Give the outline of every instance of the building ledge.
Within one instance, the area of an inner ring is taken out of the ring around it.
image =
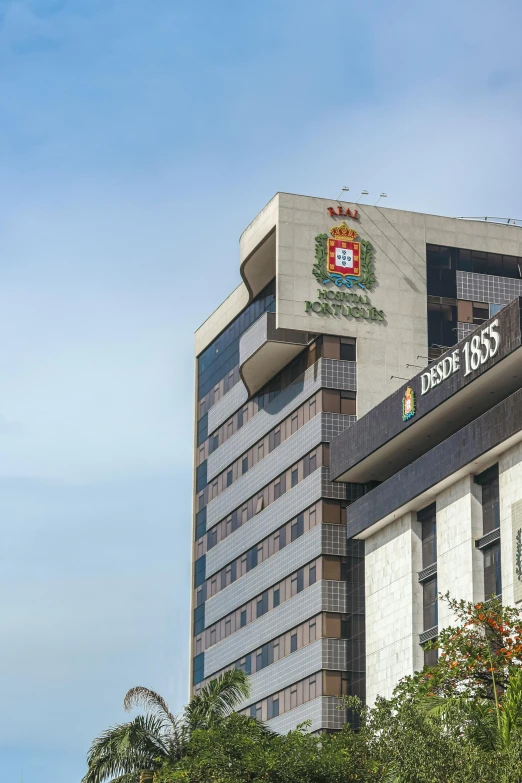
[[[499,540],[500,540],[500,527],[491,531],[487,534],[476,540],[475,544],[476,548],[481,549],[485,548]]]
[[[438,636],[438,625],[426,630],[420,634],[419,638],[419,642],[421,645],[426,643],[434,639]]]
[[[437,564],[436,562],[425,568],[418,573],[418,580],[420,583],[428,579],[437,574]]]
[[[250,396],[256,393],[306,347],[316,335],[294,330],[276,328],[276,313],[266,312],[241,336],[239,350],[240,354],[239,369],[240,375],[247,389]]]

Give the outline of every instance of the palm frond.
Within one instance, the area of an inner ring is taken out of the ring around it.
[[[145,770],[154,770],[157,766],[157,759],[168,757],[168,738],[165,734],[165,723],[156,716],[148,716],[138,716],[131,722],[115,726],[110,728],[98,736],[93,742],[87,756],[88,770],[83,779],[83,783],[98,783]]]
[[[140,783],[141,772],[137,771],[138,772],[128,773],[124,774],[111,780],[110,783]]]
[[[422,710],[431,717],[439,719],[448,725],[453,725],[464,731],[475,744],[486,750],[495,751],[499,743],[498,723],[494,704],[489,699],[470,699],[464,696],[439,697],[435,696],[422,700],[419,705]]]
[[[522,671],[518,668],[511,672],[507,689],[503,696],[502,701],[500,715],[500,726],[502,745],[506,750],[510,745],[515,733],[519,736],[522,731]]]
[[[191,700],[185,709],[184,715],[186,723],[190,730],[197,728],[204,728],[217,719],[221,719],[227,716],[250,695],[250,684],[245,673],[237,669],[233,669],[225,672],[202,688]]]
[[[161,695],[152,690],[142,686],[137,686],[128,691],[124,699],[124,709],[128,711],[137,706],[143,706],[147,712],[148,712],[168,717],[173,723],[177,720],[170,712],[168,705]]]

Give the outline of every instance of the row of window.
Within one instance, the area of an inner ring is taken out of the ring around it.
[[[509,278],[522,279],[522,257],[504,255],[479,251],[432,245],[427,245],[427,294],[431,295],[452,298],[457,297],[456,278],[457,271],[470,272],[485,275],[491,275]]]
[[[252,675],[322,637],[323,616],[320,614],[307,620],[303,623],[261,646],[225,668],[213,674],[212,678],[218,677],[227,670],[234,668],[242,669],[247,675]]]
[[[329,444],[322,444],[314,449],[259,491],[253,496],[207,532],[207,549],[210,549],[267,507],[292,488],[305,479],[318,468],[329,465]],[[199,532],[198,539],[206,529],[206,490],[198,496],[198,501],[201,505],[196,518],[196,532]],[[204,526],[199,522],[202,516],[204,520]],[[204,515],[200,514],[205,509]]]
[[[282,443],[289,438],[318,414],[322,412],[341,413],[355,416],[356,404],[356,393],[352,391],[330,390],[325,390],[314,395],[283,421],[261,439],[217,476],[210,483],[208,491],[208,501],[212,500],[224,491],[263,459]],[[206,461],[198,467],[197,491],[202,490],[206,483]],[[203,479],[204,483],[200,482],[200,473],[203,469],[204,474]]]
[[[299,569],[259,595],[239,607],[204,630],[201,635],[197,636],[195,642],[196,648],[202,652],[254,621],[296,595],[322,578],[322,565],[321,558],[317,558],[307,565]]]
[[[500,304],[496,304],[480,302],[474,302],[466,300],[457,300],[457,320],[462,323],[470,323],[479,325],[497,313],[504,306]]]
[[[437,347],[437,353],[429,356],[434,359],[446,348],[456,343],[458,339],[458,322],[479,325],[494,315],[503,307],[499,304],[491,304],[464,300],[448,299],[440,301],[438,297],[429,296],[427,305],[428,325],[428,344],[430,348]]]
[[[207,579],[205,585],[207,599],[215,595],[262,563],[270,557],[282,550],[287,544],[292,542],[320,523],[321,510],[319,504],[314,504],[313,506],[301,513],[264,539]],[[203,544],[206,539],[202,539],[199,543]]]
[[[323,671],[309,676],[254,704],[241,713],[245,715],[249,715],[263,721],[272,719],[320,696],[339,696],[348,694],[348,678],[346,673],[327,671]]]
[[[346,558],[325,555],[314,560],[286,577],[251,600],[242,605],[207,628],[196,636],[195,644],[202,651],[206,650],[280,605],[321,579],[337,581],[343,581],[346,577]],[[197,607],[200,611],[204,618],[204,613]],[[200,617],[195,613],[195,618]]]
[[[229,418],[216,432],[212,433],[206,445],[206,456],[223,443],[237,431],[260,410],[264,408],[282,391],[292,384],[302,380],[303,373],[321,358],[327,358],[346,361],[356,361],[356,343],[355,338],[342,338],[334,336],[320,335],[311,345],[306,348],[252,398]],[[201,419],[226,391],[223,380],[215,389],[200,401],[198,418]],[[230,370],[227,391],[239,380],[239,366]],[[204,438],[198,438],[198,445],[203,443]],[[205,438],[209,437],[205,429]],[[212,405],[210,400],[212,394]]]
[[[352,633],[359,641],[364,638],[364,618],[357,618],[363,621],[354,629],[352,619],[345,615],[334,613],[324,612],[313,617],[296,627],[265,644],[221,670],[213,674],[209,679],[214,679],[230,669],[237,668],[251,675],[291,654],[321,638],[340,639],[351,638]],[[202,681],[200,688],[206,683]]]
[[[241,335],[266,311],[275,311],[275,278],[257,296],[198,357],[198,395],[200,399],[219,384],[238,363],[239,359],[239,343]]]
[[[304,533],[321,522],[329,524],[340,524],[344,522],[343,512],[346,502],[332,499],[324,499],[304,511],[303,529]],[[289,542],[293,540],[292,535],[296,535],[292,531],[288,532],[288,526],[293,527],[297,521],[297,516],[262,540],[256,545],[263,550],[258,555],[258,564],[274,554]],[[204,535],[196,541],[196,555],[198,559],[215,546],[220,541],[227,537],[233,532],[232,525],[232,515],[225,520],[227,523],[224,538],[219,537],[219,525],[208,531],[208,535]],[[236,568],[236,579],[240,574],[238,558]],[[286,533],[281,533],[282,528],[286,528]],[[238,527],[237,522],[234,531]],[[228,568],[233,564],[227,564]],[[315,519],[311,518],[316,514]],[[278,544],[278,535],[280,535]]]
[[[209,500],[218,495],[287,439],[322,411],[322,397],[319,393],[314,395],[279,424],[260,438],[249,450],[244,453],[221,473],[212,480],[211,489],[209,493]],[[199,451],[200,460],[203,446]]]
[[[312,365],[318,359],[316,343],[321,341],[319,339],[306,348],[275,376],[250,400],[247,410],[247,415],[243,424],[259,410],[264,408],[274,397],[298,379],[308,367]],[[198,418],[200,419],[207,414],[211,407],[221,399],[239,380],[239,353],[238,351],[236,365],[229,368],[227,377],[217,382],[213,388],[206,391],[204,395],[199,394],[199,409]],[[225,421],[225,427],[229,423]]]

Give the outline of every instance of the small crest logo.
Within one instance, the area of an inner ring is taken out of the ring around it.
[[[407,421],[414,416],[416,411],[415,400],[415,393],[412,388],[408,386],[405,392],[402,402],[402,417],[403,421]]]
[[[313,273],[319,283],[325,285],[332,283],[338,287],[345,286],[351,289],[355,282],[360,288],[371,290],[376,281],[375,275],[373,271],[373,249],[369,241],[363,240],[355,241],[358,234],[343,221],[340,225],[334,226],[330,229],[331,238],[326,233],[317,235],[315,239],[316,248],[315,253],[316,263],[313,267]]]

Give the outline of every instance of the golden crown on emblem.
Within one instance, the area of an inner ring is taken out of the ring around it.
[[[333,238],[338,239],[342,239],[351,241],[355,239],[358,235],[357,231],[350,227],[343,221],[340,225],[334,226],[329,230]]]

